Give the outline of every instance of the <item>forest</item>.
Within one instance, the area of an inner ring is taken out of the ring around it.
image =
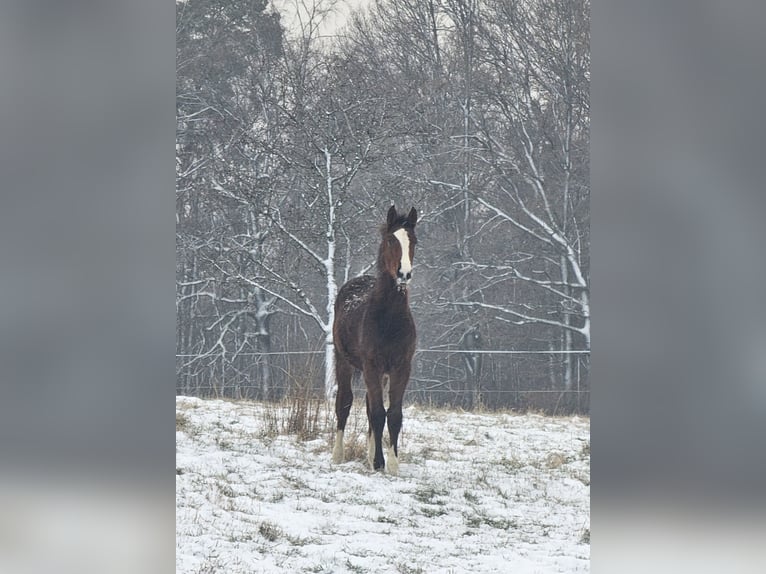
[[[344,15],[344,25],[329,36],[322,24],[345,8],[338,2],[298,0],[301,17],[288,27],[285,16],[265,0],[188,0],[176,2],[176,291],[177,329],[176,386],[177,394],[275,400],[293,392],[332,393],[334,381],[332,354],[333,303],[339,287],[349,278],[375,271],[380,226],[390,205],[418,210],[418,237],[410,299],[419,334],[407,401],[464,408],[538,410],[550,413],[589,412],[590,296],[590,198],[589,165],[590,4],[588,0],[371,0]]]

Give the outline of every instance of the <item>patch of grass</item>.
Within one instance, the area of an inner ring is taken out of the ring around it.
[[[302,440],[310,440],[316,438],[319,434],[322,427],[319,416],[324,400],[312,393],[309,385],[304,385],[305,388],[298,387],[287,399],[287,417],[285,431],[291,434],[295,434]]]
[[[561,453],[557,452],[550,452],[546,457],[544,463],[547,469],[557,469],[569,462],[568,457]]]
[[[366,464],[367,458],[367,439],[366,432],[355,431],[347,426],[344,435],[344,461],[358,461]],[[331,444],[334,444],[335,432],[333,429]],[[330,445],[329,453],[333,447]]]
[[[508,530],[512,528],[517,528],[518,524],[514,521],[499,517],[492,517],[482,513],[471,515],[464,515],[465,524],[470,528],[478,528],[482,525],[486,525],[492,528],[503,530]]]
[[[347,558],[345,565],[347,569],[351,572],[353,572],[359,574],[363,574],[367,572],[363,567],[356,565],[355,565],[348,559]]]
[[[220,494],[228,498],[235,498],[236,494],[230,484],[226,483],[227,484],[221,484],[220,482],[217,484]]]
[[[447,513],[446,510],[440,507],[428,506],[423,506],[420,510],[423,515],[427,517],[435,517],[444,515]]]
[[[469,491],[464,491],[464,497],[467,502],[474,504],[478,504],[479,500],[478,496],[474,494]]]
[[[585,528],[580,538],[580,543],[589,544],[590,544],[590,528]]]
[[[570,475],[575,479],[580,481],[586,486],[590,486],[591,483],[589,474],[586,472],[579,472],[575,471]]]
[[[418,501],[422,503],[433,504],[444,504],[444,502],[436,500],[439,497],[447,496],[449,494],[447,490],[442,488],[439,488],[433,485],[427,485],[419,488],[413,493],[413,497]]]
[[[483,522],[481,516],[477,515],[471,515],[469,516],[464,516],[465,521],[466,525],[470,528],[479,528]]]
[[[304,364],[287,369],[286,373],[290,377],[289,386],[286,396],[278,402],[265,402],[264,419],[264,434],[268,436],[274,436],[282,434],[294,434],[301,440],[312,440],[318,437],[327,427],[329,422],[329,411],[325,409],[326,401],[323,391],[314,387],[313,382],[318,379],[318,375],[323,367],[321,363],[313,359]]]
[[[215,558],[207,558],[203,564],[199,568],[195,574],[216,574],[222,571],[223,566],[220,561],[217,557]]]
[[[394,524],[398,524],[397,520],[389,516],[385,515],[381,515],[377,518],[377,522],[382,523]]]
[[[430,460],[445,460],[444,454],[433,447],[428,445],[424,445],[417,454],[418,459],[423,461]]]
[[[294,475],[282,475],[286,483],[296,490],[303,491],[313,491],[305,481],[301,477]]]
[[[279,435],[281,430],[281,415],[279,405],[274,403],[270,403],[266,402],[263,414],[264,423],[263,432],[264,437],[274,437]]]
[[[420,509],[421,514],[428,517],[434,517],[446,514],[446,510],[440,507],[446,503],[442,497],[446,497],[449,493],[446,489],[431,485],[423,485],[416,490],[412,494],[415,500],[424,504]]]
[[[282,492],[277,492],[271,497],[270,502],[275,503],[280,502],[285,498],[285,494]]]
[[[510,499],[511,497],[511,492],[505,490],[501,487],[497,486],[492,490],[497,493],[500,498],[506,501]]]
[[[250,532],[242,532],[244,533],[232,534],[229,537],[229,541],[234,543],[241,542],[251,542],[253,539],[253,534]]]
[[[403,562],[399,562],[401,563],[396,564],[396,570],[401,574],[425,574],[425,570],[417,566],[410,565]]]
[[[498,464],[507,470],[513,472],[517,471],[525,467],[526,463],[515,457],[507,458],[508,457],[503,457]]]
[[[490,488],[491,486],[489,479],[489,470],[487,467],[483,467],[475,476],[475,485],[482,485],[485,487]]]
[[[510,520],[502,518],[498,518],[486,517],[484,522],[490,527],[502,530],[507,530],[518,527],[518,524],[514,520]]]
[[[190,426],[190,421],[188,417],[183,413],[176,411],[176,431],[187,432]]]
[[[326,421],[320,415],[323,411],[324,399],[309,389],[299,389],[291,392],[286,398],[277,403],[267,403],[264,412],[265,423],[264,428],[264,434],[271,437],[283,434],[294,434],[301,440],[313,440],[326,428]]]
[[[293,546],[299,547],[304,546],[310,544],[315,544],[319,543],[319,539],[315,537],[308,537],[294,536],[286,534],[285,537],[288,542]]]
[[[217,436],[215,440],[216,445],[222,450],[234,450],[234,443],[229,438],[225,437]]]
[[[270,542],[274,542],[283,536],[282,529],[277,525],[273,523],[268,521],[263,521],[259,526],[258,531],[260,535]]]

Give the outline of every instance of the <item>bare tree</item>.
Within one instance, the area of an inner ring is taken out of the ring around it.
[[[281,163],[283,175],[278,193],[279,200],[272,203],[268,211],[273,226],[294,249],[301,253],[305,267],[294,267],[281,274],[266,266],[262,266],[273,281],[274,289],[270,291],[279,301],[312,320],[322,330],[324,350],[324,388],[329,397],[335,385],[332,328],[340,268],[348,276],[350,251],[349,229],[343,214],[352,203],[351,187],[360,170],[373,161],[376,144],[383,136],[387,101],[373,92],[359,90],[341,57],[319,40],[316,35],[326,11],[316,2],[301,22],[300,33],[295,43],[288,47],[282,72],[292,96],[280,108],[281,121],[288,136],[284,142],[272,147],[271,152]],[[264,289],[269,288],[265,282],[258,282]],[[324,289],[315,283],[320,278]]]
[[[493,185],[484,193],[476,195],[476,201],[486,209],[487,215],[512,227],[524,248],[510,252],[505,263],[481,266],[482,273],[495,281],[505,278],[526,283],[540,294],[539,303],[468,301],[461,303],[479,306],[498,313],[519,325],[534,323],[551,326],[561,331],[563,351],[571,351],[576,347],[590,348],[590,310],[588,273],[589,221],[588,147],[589,125],[588,84],[589,80],[588,1],[535,0],[523,3],[489,2],[490,16],[484,20],[481,32],[485,58],[491,67],[485,85],[488,106],[477,120],[480,130],[477,137],[483,149],[477,156],[493,174]],[[573,364],[568,353],[564,360],[564,390],[572,389]],[[551,302],[559,308],[551,312]]]
[[[334,8],[332,0],[296,0],[295,25],[286,33],[263,1],[188,0],[178,3],[177,272],[178,337],[179,361],[179,384],[185,393],[204,383],[235,392],[240,383],[256,386],[265,397],[279,385],[277,364],[245,357],[251,353],[322,348],[325,392],[334,389],[332,338],[333,304],[339,284],[374,265],[375,228],[383,211],[392,203],[417,205],[421,235],[412,303],[419,327],[419,345],[446,351],[417,358],[412,389],[437,389],[469,406],[483,399],[524,401],[525,390],[570,391],[580,383],[577,350],[590,348],[589,249],[589,4],[587,0],[374,0],[333,38],[319,36],[324,20]],[[539,356],[514,356],[512,361],[466,348],[480,333],[484,349],[509,348],[537,351]]]
[[[226,380],[230,377],[236,394],[242,381],[261,380],[265,394],[269,392],[270,371],[267,363],[260,364],[260,373],[251,371],[249,358],[239,356],[249,351],[269,349],[269,323],[274,312],[273,299],[240,279],[253,274],[255,262],[266,255],[269,227],[254,205],[272,193],[270,181],[274,171],[258,140],[268,140],[274,128],[270,106],[279,87],[273,72],[282,50],[282,32],[276,15],[266,12],[266,2],[189,0],[177,3],[177,259],[179,267],[177,284],[178,348],[182,356],[179,366],[184,388],[188,393],[193,378],[214,381],[221,393],[226,391]]]

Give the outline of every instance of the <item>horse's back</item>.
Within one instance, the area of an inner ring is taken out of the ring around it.
[[[362,370],[362,360],[359,346],[360,340],[360,330],[362,325],[365,306],[375,285],[375,278],[367,275],[350,279],[339,289],[335,304],[335,315],[333,329],[334,340],[336,352],[344,359],[358,369]]]
[[[368,275],[364,275],[352,279],[345,283],[339,290],[335,303],[336,321],[341,320],[345,314],[351,313],[363,305],[368,299],[374,287],[375,281],[374,277]]]

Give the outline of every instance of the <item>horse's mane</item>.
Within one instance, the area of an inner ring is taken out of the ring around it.
[[[414,228],[413,224],[409,221],[407,214],[398,214],[396,220],[391,228],[401,228],[412,229]],[[380,234],[384,236],[388,233],[389,227],[390,226],[386,223],[379,225]]]

